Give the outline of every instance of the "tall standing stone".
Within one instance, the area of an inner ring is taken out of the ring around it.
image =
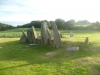
[[[33,42],[32,35],[32,30],[30,29],[28,29],[27,32],[28,41],[31,42]]]
[[[28,40],[28,39],[25,33],[24,32],[23,30],[22,33],[22,34],[20,38],[20,42],[27,42]]]
[[[53,31],[54,37],[53,46],[57,48],[59,48],[61,45],[61,40],[57,26],[55,22],[53,21],[51,22]]]
[[[31,27],[31,28],[32,40],[35,44],[36,42],[37,36],[34,26]]]
[[[51,39],[50,34],[50,32],[46,22],[45,21],[41,21],[41,40],[42,44],[46,44],[44,45],[49,44],[49,40]]]

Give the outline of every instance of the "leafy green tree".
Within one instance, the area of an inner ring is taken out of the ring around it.
[[[75,20],[72,19],[70,20],[66,22],[65,21],[64,28],[69,29],[71,28],[69,27],[75,26]]]
[[[100,28],[100,24],[97,20],[97,22],[95,22],[95,26],[98,31]]]
[[[59,29],[63,29],[64,27],[64,23],[66,22],[62,19],[56,19],[55,21],[58,28]]]
[[[87,20],[78,20],[80,21],[76,22],[76,24],[81,25],[89,25],[91,23]]]

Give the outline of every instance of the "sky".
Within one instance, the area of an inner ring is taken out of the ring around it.
[[[0,23],[4,23],[9,24],[14,26],[21,25],[28,23],[34,20],[46,20],[51,21],[51,20],[53,21],[58,18],[65,19],[63,20],[67,21],[71,19],[74,19],[75,21],[82,20],[87,20],[91,22],[100,21],[100,0],[0,0]]]

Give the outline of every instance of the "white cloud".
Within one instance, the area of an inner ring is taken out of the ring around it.
[[[67,20],[72,19],[79,20],[86,19],[90,21],[96,21],[100,19],[99,16],[100,11],[99,10],[100,6],[99,4],[99,0],[3,0],[1,1],[2,5],[0,5],[0,21],[25,21],[40,20],[54,20],[58,18],[61,18],[67,21]]]

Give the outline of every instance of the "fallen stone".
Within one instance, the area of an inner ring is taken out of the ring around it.
[[[45,54],[49,56],[50,55],[54,55],[56,53],[54,52],[48,52]]]
[[[38,44],[29,44],[29,46],[36,46],[40,44]]]
[[[67,50],[65,51],[70,52],[75,52],[79,50],[79,47],[69,47],[65,49]]]

